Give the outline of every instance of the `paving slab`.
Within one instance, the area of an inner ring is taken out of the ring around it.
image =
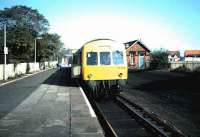
[[[85,101],[83,96],[79,88],[77,86],[77,89],[70,92],[72,93],[71,96],[71,133],[73,137],[84,137],[95,136],[100,137],[104,136],[103,131],[96,116],[93,116],[89,110],[86,102]]]
[[[0,137],[91,137],[103,137],[104,135],[103,131],[101,127],[97,118],[91,114],[82,92],[78,86],[73,86],[76,84],[65,85],[66,80],[62,80],[60,84],[59,78],[66,78],[61,76],[61,72],[57,72],[52,76],[49,81],[43,83],[27,97],[19,104],[12,110],[0,119]],[[2,104],[0,108],[4,108]],[[52,82],[56,80],[56,83]]]

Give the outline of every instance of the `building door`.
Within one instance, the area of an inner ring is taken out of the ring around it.
[[[139,69],[145,69],[145,61],[144,54],[145,56],[144,52],[141,52],[137,55],[139,55]]]

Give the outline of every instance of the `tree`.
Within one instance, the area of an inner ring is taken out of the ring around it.
[[[165,50],[161,48],[160,50],[154,50],[151,54],[152,59],[150,65],[151,68],[154,69],[159,69],[168,68],[169,66],[168,61],[168,57],[167,50]]]
[[[42,40],[39,40],[37,44],[37,52],[38,50],[37,58],[39,62],[47,60],[49,61],[50,60],[56,60],[58,56],[58,53],[62,45],[63,45],[61,41],[60,40],[60,36],[57,34],[52,34],[46,33],[42,35]]]
[[[8,28],[12,26],[10,22],[15,21],[15,25],[19,27],[25,27],[29,29],[30,30],[36,34],[33,35],[37,36],[36,35],[44,33],[48,31],[49,24],[47,19],[35,9],[31,9],[30,7],[24,6],[14,6],[10,8],[5,8],[4,10],[0,11],[0,22],[2,23],[6,23],[8,26]]]
[[[7,28],[7,46],[9,50],[8,59],[9,57],[9,62],[14,62],[19,61],[17,62],[33,61],[34,57],[34,40],[38,35],[42,35],[46,33],[48,31],[49,25],[49,24],[46,18],[35,9],[31,9],[30,7],[24,6],[16,6],[9,8],[5,8],[4,10],[0,10],[0,31],[1,35],[0,36],[2,36],[3,32],[3,25],[6,24]],[[3,41],[3,37],[0,37],[0,44],[2,45]]]

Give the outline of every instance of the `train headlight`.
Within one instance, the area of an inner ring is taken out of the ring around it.
[[[123,73],[119,73],[119,75],[117,76],[122,77],[123,75]]]
[[[92,78],[93,75],[92,74],[88,74],[88,77],[89,79]]]

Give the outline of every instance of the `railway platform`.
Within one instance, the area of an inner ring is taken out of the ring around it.
[[[103,137],[104,135],[103,131],[94,112],[85,96],[84,92],[82,90],[69,76],[67,70],[58,70],[53,73],[50,77],[41,84],[27,97],[22,101],[13,109],[8,113],[0,119],[0,137],[95,137]],[[22,80],[17,83],[9,85],[13,88],[15,84],[21,84],[28,92],[28,88],[26,84],[26,80]],[[7,110],[6,105],[5,108],[1,106],[0,111]],[[1,87],[2,93],[3,91],[5,87]]]

